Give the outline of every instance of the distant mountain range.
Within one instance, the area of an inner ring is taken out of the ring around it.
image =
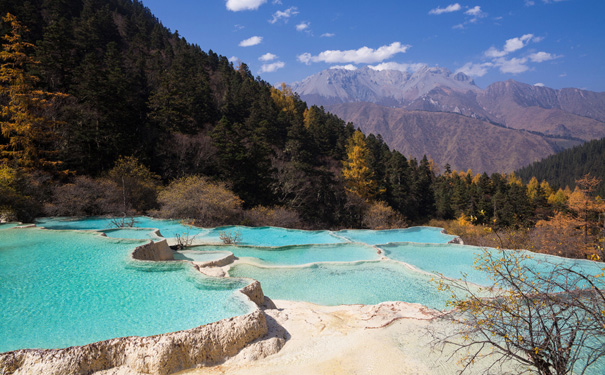
[[[390,70],[378,70],[367,67],[355,70],[328,69],[291,85],[292,89],[309,104],[321,105],[345,120],[353,123],[367,133],[381,134],[389,145],[407,155],[419,158],[426,153],[439,165],[449,164],[456,169],[472,169],[477,172],[510,172],[552,154],[585,141],[605,137],[605,94],[572,88],[559,90],[526,84],[512,80],[497,82],[484,89],[479,88],[469,76],[437,67],[424,67],[413,73]]]

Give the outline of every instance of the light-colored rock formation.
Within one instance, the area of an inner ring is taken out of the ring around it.
[[[133,259],[147,261],[159,261],[174,260],[174,257],[166,239],[156,242],[151,241],[148,243],[135,248],[131,255]]]
[[[265,337],[254,342],[224,363],[215,366],[182,371],[179,375],[316,375],[339,374],[380,375],[455,375],[463,368],[457,362],[458,357],[448,347],[444,352],[434,349],[430,332],[451,329],[445,322],[436,318],[440,313],[420,305],[401,302],[386,302],[372,306],[356,305],[322,306],[304,302],[274,301],[278,308],[265,310],[269,332]],[[475,375],[484,374],[493,361],[489,357],[479,361],[464,373]],[[266,355],[274,350],[271,345],[280,343],[280,339],[285,341],[285,345],[276,354]],[[523,369],[506,368],[501,373],[521,373]],[[498,369],[494,367],[493,372],[498,374]]]
[[[233,253],[232,253],[220,259],[215,260],[206,262],[195,262],[196,266],[203,267],[222,267],[232,263],[235,261],[235,257],[234,257]]]
[[[252,282],[247,286],[241,289],[241,293],[245,294],[247,296],[260,307],[264,302],[265,298],[259,281],[250,279]]]
[[[4,375],[38,374],[53,375],[76,374],[89,374],[103,371],[108,374],[113,369],[118,373],[135,373],[164,375],[190,368],[217,364],[234,355],[248,343],[266,334],[267,330],[265,315],[260,309],[246,315],[223,320],[193,329],[147,337],[131,337],[119,338],[63,349],[43,350],[31,349],[19,350],[0,354],[0,373]]]

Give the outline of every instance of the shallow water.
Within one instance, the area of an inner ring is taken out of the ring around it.
[[[178,260],[183,260],[199,262],[206,262],[215,261],[226,257],[230,255],[231,253],[227,251],[207,251],[185,250],[181,250],[173,253],[174,258]]]
[[[360,242],[372,245],[384,244],[394,242],[436,243],[447,243],[457,237],[455,236],[442,233],[442,228],[428,227],[414,227],[410,228],[385,230],[376,231],[372,230],[343,230],[334,233],[354,242]]]
[[[376,248],[364,244],[354,243],[345,243],[343,244],[307,245],[293,246],[287,246],[274,248],[266,247],[238,246],[219,246],[215,247],[207,246],[192,247],[191,250],[197,250],[202,251],[212,249],[218,249],[232,252],[237,258],[256,258],[258,263],[266,265],[300,265],[321,262],[350,262],[364,260],[377,260],[381,257],[377,252]]]
[[[142,229],[132,228],[121,228],[119,229],[110,229],[100,230],[108,237],[114,238],[131,239],[148,239],[156,241],[164,239],[162,237],[158,237],[155,233],[155,229],[148,229],[140,228]]]
[[[147,242],[139,240],[122,240],[103,237],[95,233],[35,229],[13,229],[0,231],[0,352],[23,348],[59,348],[130,335],[145,336],[187,329],[251,311],[252,306],[237,290],[246,284],[241,281],[212,279],[195,272],[187,262],[143,262],[130,260],[133,248]]]
[[[430,282],[431,277],[408,269],[404,266],[393,262],[384,261],[380,262],[364,262],[356,264],[318,264],[305,267],[279,268],[274,267],[268,268],[245,264],[239,264],[231,268],[229,274],[233,277],[249,277],[260,281],[264,292],[269,298],[299,301],[305,301],[325,305],[354,304],[375,304],[387,301],[402,301],[414,303],[419,303],[432,308],[441,309],[445,308],[445,300],[442,294],[437,291],[435,284]]]
[[[388,258],[404,262],[414,266],[424,271],[443,275],[449,278],[461,279],[464,275],[467,280],[473,283],[487,286],[493,283],[488,274],[474,269],[474,261],[483,254],[484,249],[480,247],[451,244],[442,245],[436,244],[397,243],[393,244],[380,245]],[[556,265],[580,270],[591,275],[596,275],[602,272],[601,267],[605,266],[605,264],[591,261],[556,257],[538,253],[522,252],[522,254],[531,257],[521,263],[534,271],[543,275],[549,274]],[[497,253],[497,249],[485,249],[492,252]]]
[[[95,217],[85,218],[60,218],[41,218],[36,220],[36,225],[49,229],[57,229],[64,230],[68,229],[81,230],[100,230],[117,229],[110,218]],[[175,238],[178,234],[182,236],[188,234],[192,236],[196,235],[199,236],[208,232],[209,230],[204,228],[200,228],[184,225],[181,221],[175,220],[161,220],[143,216],[135,217],[134,228],[144,228],[152,230],[159,229],[162,236],[166,238]],[[137,230],[132,228],[119,228],[122,234],[126,234],[128,230]],[[137,232],[131,232],[132,235],[138,236]]]

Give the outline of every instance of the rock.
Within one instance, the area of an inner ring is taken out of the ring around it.
[[[137,260],[150,261],[159,261],[174,260],[173,252],[168,245],[167,240],[166,239],[156,242],[151,241],[144,245],[138,247],[133,251],[131,257]]]

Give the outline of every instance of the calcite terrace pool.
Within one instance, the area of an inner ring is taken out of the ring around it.
[[[442,233],[441,228],[423,227],[383,231],[357,230],[331,231],[307,231],[268,227],[256,228],[237,226],[214,228],[190,228],[177,221],[138,217],[134,228],[111,229],[110,220],[105,218],[49,218],[38,220],[36,228],[15,228],[14,224],[0,224],[0,352],[29,348],[61,348],[127,336],[149,336],[190,329],[223,319],[249,314],[259,308],[240,290],[255,280],[260,281],[264,294],[273,299],[306,301],[326,305],[351,304],[375,304],[387,301],[417,302],[432,309],[443,309],[448,295],[438,292],[432,280],[435,271],[456,279],[465,271],[473,283],[485,284],[489,281],[472,272],[472,259],[481,249],[449,243],[456,237]],[[197,246],[173,253],[175,261],[140,261],[130,256],[136,247],[166,238],[173,242],[176,236],[186,234],[193,237]],[[225,265],[231,262],[234,255],[238,261],[225,267],[230,277],[211,277],[197,271],[204,264]],[[239,245],[221,245],[220,231],[238,231],[243,239]],[[582,262],[582,268],[597,273],[600,269],[592,262]],[[556,258],[560,262],[570,261]]]

